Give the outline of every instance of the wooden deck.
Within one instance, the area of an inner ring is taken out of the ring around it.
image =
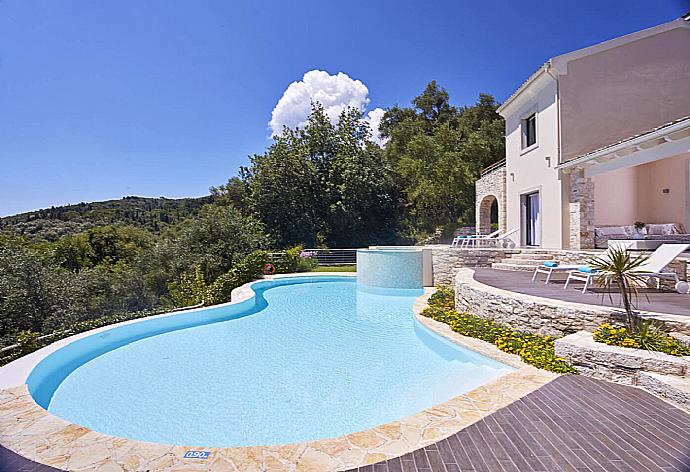
[[[474,277],[478,282],[498,288],[528,295],[561,300],[570,302],[619,307],[620,303],[620,298],[618,294],[613,294],[613,300],[609,300],[609,294],[599,289],[582,294],[582,282],[573,282],[565,291],[563,273],[557,281],[552,280],[548,285],[544,283],[545,277],[542,273],[538,275],[538,280],[532,282],[532,272],[509,271],[484,268],[477,268]],[[679,294],[675,292],[664,292],[653,289],[641,291],[637,306],[639,310],[690,316],[690,294]]]
[[[397,458],[357,469],[361,472],[528,472],[532,471],[555,472],[582,472],[586,471],[609,472],[686,472],[690,470],[690,415],[639,389],[574,375],[561,377],[512,404],[442,441]]]

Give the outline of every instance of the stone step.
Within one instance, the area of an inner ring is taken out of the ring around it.
[[[515,259],[538,261],[553,260],[554,256],[552,254],[544,253],[543,254],[537,253],[518,253],[520,254],[515,254],[511,257]]]
[[[544,261],[542,260],[532,260],[522,259],[502,258],[500,263],[504,264],[515,265],[519,265],[526,266],[535,267],[543,265]]]
[[[533,272],[536,266],[530,265],[522,264],[492,263],[492,268],[494,269],[510,271],[528,271]]]
[[[666,375],[653,372],[640,372],[637,381],[637,385],[660,397],[661,397],[687,410],[690,410],[690,378],[671,375]]]

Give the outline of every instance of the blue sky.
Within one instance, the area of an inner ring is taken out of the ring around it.
[[[4,0],[0,2],[0,216],[62,204],[118,198],[128,195],[179,197],[207,194],[209,186],[224,183],[254,153],[261,153],[270,142],[272,111],[288,86],[314,68],[334,75],[340,71],[368,87],[366,110],[406,104],[433,78],[448,89],[455,105],[473,104],[480,92],[490,93],[502,101],[547,58],[674,19],[690,9],[690,2],[678,0],[636,1],[436,1],[218,1],[125,0],[98,2],[86,0]]]

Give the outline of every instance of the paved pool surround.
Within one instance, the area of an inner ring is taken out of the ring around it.
[[[56,349],[45,348],[29,356],[29,361],[0,368],[0,444],[32,461],[66,470],[95,471],[147,470],[151,471],[196,470],[308,470],[331,471],[359,467],[402,455],[449,436],[537,389],[558,376],[526,365],[516,356],[504,353],[488,343],[458,335],[446,325],[424,317],[420,313],[433,289],[427,289],[425,294],[417,299],[413,308],[415,317],[422,325],[460,345],[516,368],[514,372],[450,400],[407,417],[366,430],[335,438],[272,446],[211,448],[200,445],[172,445],[149,443],[106,435],[56,417],[37,404],[27,388],[26,379],[33,366]],[[254,296],[251,283],[236,290],[230,305],[243,302]],[[189,449],[210,451],[207,460],[183,458],[184,454]],[[10,377],[24,380],[12,388],[9,384],[8,367],[17,371]],[[99,329],[63,341],[70,343],[104,329]]]
[[[403,248],[399,249],[387,248],[385,249],[361,249],[357,251],[358,285],[375,288],[414,289],[423,289],[423,249]]]

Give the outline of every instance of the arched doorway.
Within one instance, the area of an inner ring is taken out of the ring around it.
[[[478,232],[481,234],[489,234],[495,231],[499,228],[499,210],[497,197],[493,195],[486,195],[481,201],[479,205],[478,223]]]

